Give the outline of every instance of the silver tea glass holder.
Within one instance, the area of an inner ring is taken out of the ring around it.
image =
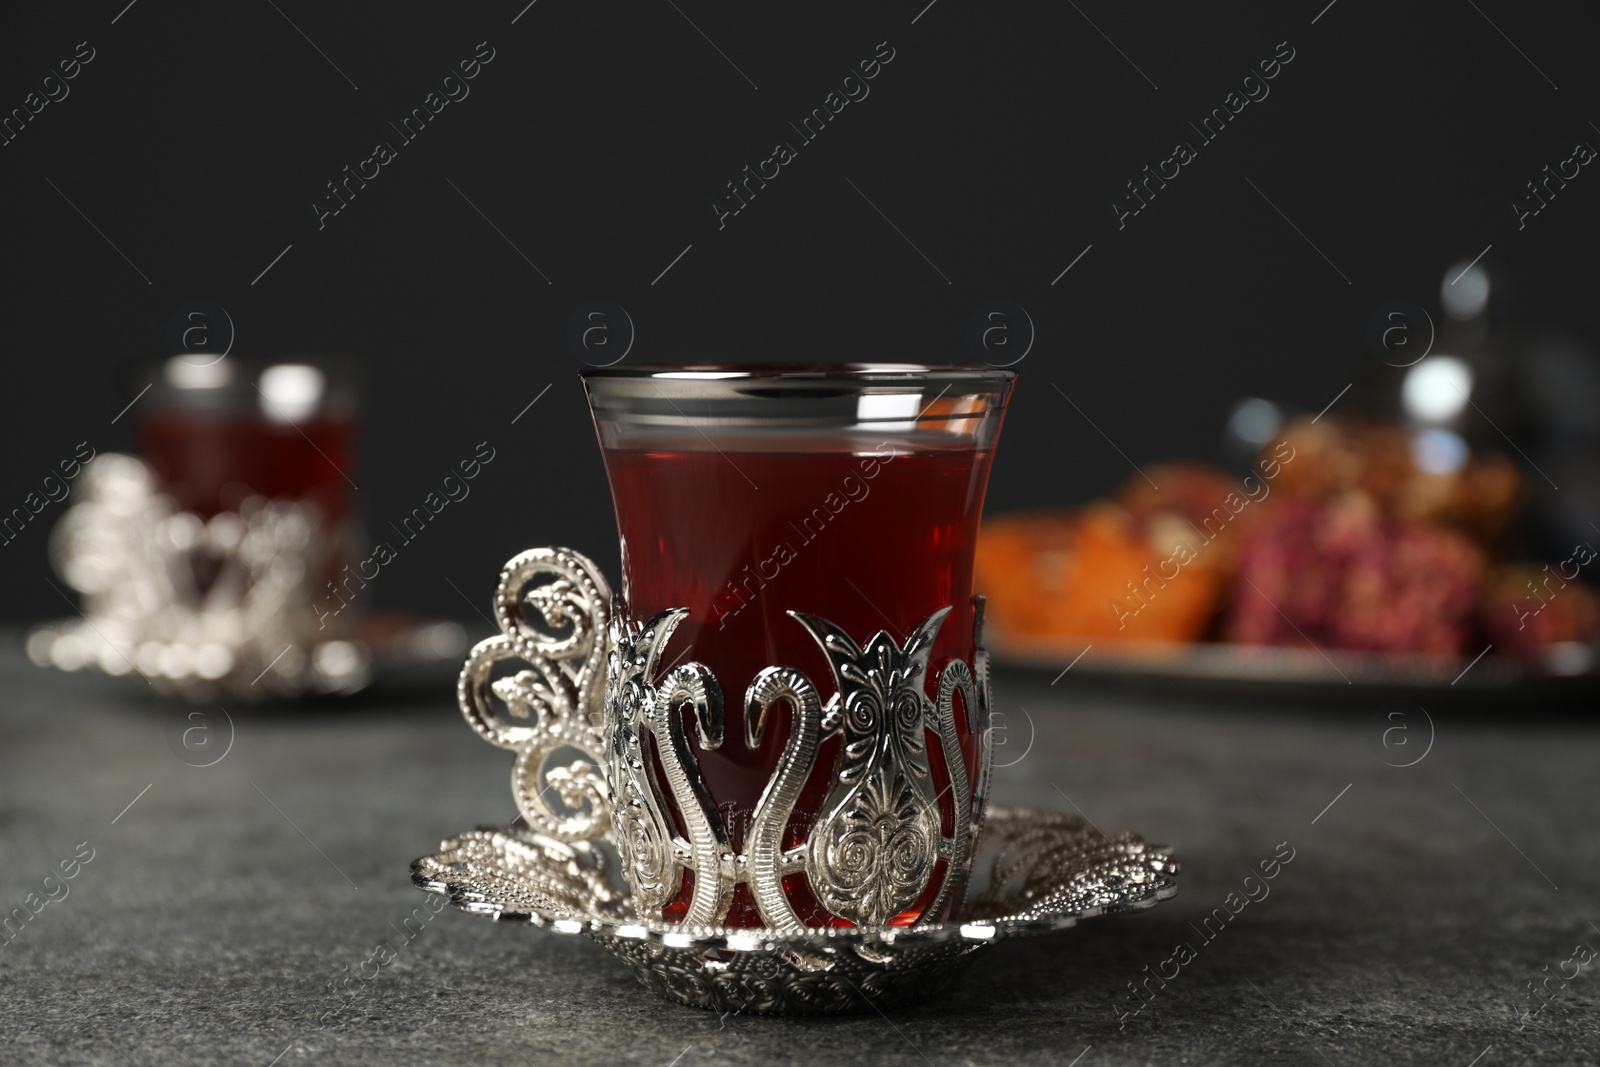
[[[359,692],[385,673],[409,671],[458,657],[466,645],[466,633],[455,623],[406,624],[373,641],[348,619],[327,627],[318,615],[316,583],[326,573],[336,540],[313,504],[251,496],[234,509],[205,517],[183,510],[158,488],[148,464],[130,454],[102,453],[84,466],[74,501],[50,533],[52,568],[80,598],[79,614],[35,626],[26,637],[26,653],[36,664],[65,671],[90,671],[147,682],[155,692],[197,703],[228,699],[253,703]]]
[[[939,672],[934,697],[927,690],[930,652],[948,607],[931,615],[901,643],[882,630],[862,642],[823,618],[789,612],[821,649],[831,670],[831,695],[794,667],[771,665],[748,684],[742,705],[744,740],[754,747],[776,705],[787,704],[791,731],[737,851],[690,747],[681,709],[687,709],[701,750],[720,747],[725,731],[724,689],[707,667],[690,661],[658,675],[661,652],[686,609],[631,621],[594,563],[568,548],[536,548],[515,556],[501,572],[492,607],[500,633],[475,646],[460,673],[457,701],[466,720],[486,741],[517,753],[510,780],[523,827],[483,828],[453,837],[412,865],[412,883],[470,914],[592,938],[625,962],[648,989],[685,1005],[758,1014],[834,1014],[896,1007],[948,987],[978,952],[1002,939],[1060,931],[1093,916],[1147,908],[1176,894],[1178,865],[1168,852],[1126,832],[1107,838],[1077,816],[1024,807],[989,806],[989,678],[981,634],[973,664],[951,659]],[[830,774],[826,798],[800,843],[784,847],[785,832],[803,786],[816,773]],[[786,881],[799,873],[834,922],[807,926],[794,909]],[[765,926],[725,925],[736,888],[745,885]],[[978,781],[968,783],[955,695],[981,751]],[[954,815],[942,816],[930,769],[941,761]],[[815,767],[820,744],[835,734],[843,738],[833,767]],[[664,921],[663,907],[686,896],[681,921]],[[967,892],[973,868],[988,873],[985,889]]]

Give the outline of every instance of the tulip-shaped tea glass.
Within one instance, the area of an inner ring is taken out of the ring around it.
[[[605,697],[606,769],[612,828],[641,917],[688,924],[775,928],[902,925],[943,920],[962,898],[987,789],[987,675],[981,644],[981,600],[973,596],[973,554],[989,470],[1014,375],[988,367],[862,364],[830,366],[703,365],[596,369],[583,373],[611,487],[621,542],[622,601],[613,613]]]
[[[267,364],[225,359],[214,355],[173,356],[162,367],[152,395],[139,410],[140,445],[162,491],[171,496],[178,507],[207,519],[221,512],[235,510],[249,497],[299,501],[314,506],[327,529],[340,531],[352,512],[348,473],[354,469],[354,386],[341,366],[327,361],[286,361]]]
[[[347,612],[366,578],[353,572],[352,462],[355,425],[354,385],[337,361],[249,361],[212,353],[187,353],[151,368],[150,379],[130,403],[143,456],[103,453],[86,465],[75,499],[52,534],[51,552],[58,573],[83,596],[83,618],[40,626],[28,639],[34,660],[73,670],[92,663],[108,674],[137,674],[156,689],[208,704],[221,695],[246,700],[298,696],[308,691],[351,693],[371,680],[370,656],[350,642],[363,601]]]

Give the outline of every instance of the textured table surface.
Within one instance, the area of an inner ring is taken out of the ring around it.
[[[231,708],[232,747],[210,768],[179,759],[176,735],[198,725],[226,743],[229,719],[140,698],[136,684],[38,671],[7,650],[0,657],[0,904],[30,917],[0,942],[0,1062],[110,1064],[646,1064],[775,1063],[992,1064],[1413,1063],[1424,1064],[1594,1063],[1600,1056],[1600,966],[1582,945],[1600,946],[1600,732],[1571,715],[1441,707],[1390,719],[1375,699],[1335,706],[1122,689],[1001,671],[995,701],[1006,714],[994,798],[1081,811],[1107,833],[1126,827],[1173,846],[1184,865],[1179,897],[1146,913],[1101,920],[1040,940],[1001,944],[978,960],[956,991],[905,1012],[832,1019],[724,1017],[655,1000],[595,944],[444,911],[408,938],[401,924],[426,899],[408,884],[408,863],[455,831],[510,820],[509,754],[484,745],[461,722],[446,691],[287,711]],[[1266,894],[1248,876],[1276,853],[1293,851]],[[1229,922],[1200,926],[1219,907]],[[1549,1002],[1528,993],[1545,980]]]

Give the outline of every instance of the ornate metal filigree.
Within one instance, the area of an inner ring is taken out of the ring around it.
[[[946,606],[921,623],[901,649],[885,631],[872,636],[863,650],[843,629],[820,617],[791,612],[824,650],[838,690],[825,713],[824,734],[843,733],[842,757],[819,819],[808,836],[807,872],[819,901],[834,914],[857,925],[882,925],[913,906],[931,882],[939,859],[964,861],[967,847],[965,816],[969,806],[963,757],[955,743],[949,691],[942,685],[938,709],[924,691],[928,661],[937,632],[950,609]],[[926,752],[925,727],[936,724],[942,740],[948,736],[943,753],[958,814],[953,838],[941,838],[939,807]]]
[[[743,740],[753,750],[761,741],[775,706],[789,706],[790,731],[738,854],[700,774],[684,721],[691,721],[701,751],[719,749],[724,738],[723,690],[703,664],[686,663],[657,678],[662,652],[687,611],[669,610],[641,624],[626,620],[591,561],[565,549],[534,549],[508,562],[495,595],[501,635],[478,644],[462,671],[458,696],[464,716],[486,740],[519,753],[512,784],[528,829],[481,830],[444,841],[440,853],[413,863],[413,883],[472,913],[592,937],[626,962],[648,988],[685,1004],[761,1014],[828,1014],[891,1007],[944,989],[978,950],[1000,938],[1064,929],[1092,915],[1147,907],[1176,893],[1174,861],[1130,833],[1107,839],[1077,817],[1024,808],[985,809],[990,763],[988,662],[981,648],[982,601],[977,602],[975,663],[946,662],[933,697],[927,691],[930,652],[949,607],[930,615],[902,644],[880,631],[862,644],[822,617],[789,613],[823,649],[835,690],[824,704],[813,681],[795,668],[763,669],[745,690]],[[803,788],[815,772],[831,776],[823,809],[800,843],[785,850],[784,836]],[[803,873],[822,907],[851,925],[806,927],[789,899],[784,878]],[[723,927],[736,888],[747,884],[765,928]],[[968,902],[965,889],[980,843],[993,854],[989,886]],[[681,922],[664,922],[664,910],[683,893],[686,878],[693,881]],[[841,737],[834,766],[816,767],[824,740]],[[970,784],[962,733],[978,754],[979,777]],[[545,769],[557,751],[576,750],[583,758]],[[930,900],[910,926],[895,922],[930,896]],[[622,884],[607,858],[606,844],[620,855]],[[516,661],[526,668],[497,678],[494,671]],[[928,733],[937,738],[939,763],[930,762]],[[492,697],[506,707],[510,721],[493,712]],[[554,790],[566,810],[549,805]]]
[[[799,865],[799,859],[786,857],[782,848],[782,837],[814,762],[821,741],[823,714],[816,688],[804,674],[790,668],[764,668],[747,692],[745,728],[747,746],[753,750],[762,740],[769,711],[775,703],[787,702],[793,710],[793,724],[776,771],[757,804],[748,835],[749,878],[758,911],[770,928],[789,931],[805,926],[789,902],[782,883],[783,874]]]
[[[980,950],[1002,939],[1063,930],[1086,918],[1147,908],[1176,894],[1178,865],[1167,853],[1126,832],[1107,838],[1076,816],[1029,808],[997,806],[990,812],[982,848],[992,855],[990,884],[944,923],[902,927],[751,930],[663,923],[620,885],[603,852],[595,844],[562,842],[526,829],[476,830],[442,842],[440,852],[414,861],[411,879],[418,888],[446,896],[458,909],[509,924],[528,924],[597,941],[628,964],[643,985],[661,995],[695,1007],[758,1014],[830,1014],[891,1009],[948,988]]]
[[[962,742],[986,744],[989,709],[986,665],[980,652],[976,671],[957,659],[943,666],[934,698],[927,691],[930,655],[948,606],[925,619],[902,644],[882,630],[861,645],[829,620],[796,612],[788,614],[818,643],[829,665],[834,691],[824,706],[815,683],[793,667],[768,667],[749,683],[743,701],[745,744],[758,746],[774,705],[788,704],[791,725],[775,770],[756,806],[742,852],[735,853],[721,813],[702,780],[684,723],[687,709],[701,752],[722,746],[725,702],[718,681],[705,666],[690,661],[656,680],[661,653],[688,611],[671,609],[641,624],[625,619],[619,603],[606,613],[606,584],[590,560],[565,549],[534,549],[513,559],[503,572],[495,603],[503,634],[478,645],[461,674],[460,704],[469,722],[488,741],[520,752],[512,787],[530,828],[568,842],[606,838],[618,851],[640,913],[658,916],[683,893],[687,927],[724,922],[739,884],[747,885],[763,922],[778,932],[804,929],[784,880],[802,873],[817,901],[833,916],[859,927],[941,920],[963,897],[988,779],[981,771],[975,799]],[[801,844],[784,849],[784,835],[802,790],[815,772],[830,776],[827,798]],[[576,748],[588,758],[540,778],[546,759],[562,748]],[[840,736],[835,766],[815,766],[824,740]],[[514,657],[530,666],[513,676],[491,681],[493,668]],[[491,714],[489,694],[499,698],[522,725]],[[552,785],[568,810],[557,813],[546,801]],[[929,731],[938,739],[937,763],[927,748]],[[536,630],[524,620],[530,607],[544,629]],[[606,665],[602,694],[598,664],[603,653]]]
[[[792,726],[774,773],[755,809],[744,853],[734,854],[719,811],[701,781],[678,710],[692,704],[702,750],[721,746],[724,708],[717,681],[697,662],[678,667],[657,685],[650,684],[663,648],[686,611],[668,611],[642,625],[613,621],[606,721],[613,816],[622,831],[615,838],[641,909],[653,914],[678,895],[683,871],[693,876],[691,896],[683,923],[697,925],[724,921],[737,883],[747,883],[763,921],[777,931],[804,927],[784,888],[784,876],[803,871],[816,898],[830,913],[857,926],[882,926],[914,907],[934,881],[941,858],[946,870],[923,921],[943,916],[964,885],[973,841],[970,789],[954,711],[955,693],[961,692],[968,729],[976,730],[987,711],[969,668],[958,660],[946,665],[936,701],[924,689],[932,645],[949,607],[930,615],[901,648],[885,631],[872,636],[864,649],[840,628],[820,617],[790,612],[827,655],[836,690],[824,709],[813,681],[792,667],[768,667],[747,687],[744,740],[752,749],[760,742],[771,707],[782,702],[792,707]],[[842,734],[841,753],[823,809],[801,845],[785,851],[782,837],[824,739]],[[929,727],[937,733],[955,822],[950,836],[941,834],[940,794],[935,790],[924,736]],[[688,832],[679,837],[650,770],[646,735],[653,737],[667,791]]]
[[[713,676],[700,664],[687,664],[672,671],[659,685],[651,685],[662,649],[687,611],[662,612],[643,626],[615,621],[610,630],[612,645],[608,663],[606,727],[611,806],[618,832],[613,839],[633,879],[640,906],[657,913],[677,894],[680,870],[694,874],[693,894],[683,921],[693,924],[711,923],[726,913],[733,885],[725,876],[733,866],[730,845],[720,815],[702,783],[684,733],[680,708],[691,705],[701,747],[715,750],[723,740],[722,694]],[[667,787],[688,831],[687,839],[677,836],[650,774],[647,736],[653,739]]]
[[[50,549],[53,567],[82,598],[82,617],[44,624],[29,634],[28,651],[35,662],[67,670],[94,668],[108,674],[138,676],[159,691],[201,701],[224,695],[239,700],[293,697],[309,692],[351,693],[364,687],[374,675],[375,653],[342,621],[325,629],[314,606],[313,585],[328,572],[336,539],[310,505],[252,497],[237,509],[205,518],[182,510],[160,491],[148,466],[133,456],[104,452],[85,466],[76,487],[76,498],[51,533]]]
[[[605,763],[601,712],[605,673],[608,585],[593,563],[580,554],[557,548],[536,548],[517,555],[503,567],[495,594],[494,611],[501,633],[476,644],[463,667],[457,686],[458,705],[468,723],[487,741],[518,753],[512,773],[512,790],[520,813],[531,828],[561,841],[575,842],[599,839],[611,829],[611,812],[605,782],[597,768]],[[519,663],[525,666],[513,674],[495,677],[498,668]],[[564,764],[552,758],[573,749],[578,757]],[[512,716],[509,720],[497,713],[496,702]],[[552,790],[561,801],[559,808],[549,802]]]

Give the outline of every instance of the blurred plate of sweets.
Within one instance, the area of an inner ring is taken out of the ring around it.
[[[1559,561],[1518,561],[1506,546],[1528,490],[1515,463],[1500,454],[1467,454],[1459,437],[1427,430],[1356,422],[1302,420],[1289,424],[1262,450],[1243,479],[1197,463],[1173,463],[1146,468],[1109,497],[1079,508],[1002,515],[984,523],[977,552],[977,587],[987,595],[986,639],[996,660],[1077,674],[1274,685],[1517,691],[1592,687],[1597,677],[1600,595],[1590,583],[1600,536],[1576,544]]]

